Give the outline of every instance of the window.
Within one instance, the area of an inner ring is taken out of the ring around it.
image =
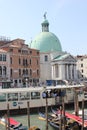
[[[23,66],[25,66],[25,59],[23,59]]]
[[[2,67],[0,65],[0,76],[2,76]]]
[[[83,70],[82,68],[82,72],[83,74]]]
[[[6,94],[2,93],[0,95],[0,102],[6,101]]]
[[[12,64],[12,56],[10,59],[10,64]]]
[[[39,75],[39,70],[37,70],[37,75]]]
[[[25,61],[27,67],[28,63],[27,58]]]
[[[32,54],[32,51],[30,51],[30,54]]]
[[[21,53],[21,50],[19,48],[18,52]]]
[[[23,69],[23,75],[27,74],[26,73],[25,69]]]
[[[40,92],[31,92],[31,99],[40,99]]]
[[[0,77],[2,74],[2,67],[0,65]]]
[[[10,70],[10,74],[12,77],[12,72],[13,72],[11,68]]]
[[[19,76],[21,76],[21,69],[19,69]]]
[[[21,63],[21,59],[19,57],[19,66]]]
[[[8,96],[8,101],[17,101],[18,99],[18,93],[9,93]]]
[[[2,54],[0,54],[0,61],[2,61]]]
[[[80,60],[83,61],[83,59]]]
[[[28,69],[26,69],[26,75],[28,75]]]
[[[32,76],[32,70],[30,68],[30,76]]]
[[[31,64],[31,58],[30,60],[30,66]]]
[[[81,67],[83,67],[83,64],[81,64]]]
[[[28,62],[27,59],[23,59],[23,66],[28,66]]]
[[[13,49],[8,50],[11,52],[13,52]]]
[[[6,56],[7,55],[3,54],[3,61],[6,61]]]
[[[19,79],[19,83],[21,83],[21,79]]]
[[[4,66],[3,69],[3,75],[7,76],[6,75],[6,66]]]
[[[83,79],[83,74],[82,77]]]
[[[20,93],[19,94],[20,100],[29,100],[30,98],[30,93],[28,92],[22,92]]]
[[[37,66],[38,64],[38,59],[37,61]]]
[[[48,57],[49,56],[45,55],[45,61],[48,61]]]
[[[37,51],[37,55],[39,55],[39,51]]]

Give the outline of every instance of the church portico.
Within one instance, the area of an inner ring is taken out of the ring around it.
[[[52,64],[52,79],[56,79],[69,80],[75,80],[77,78],[76,73],[76,67],[75,63],[71,62],[73,63],[67,62],[67,63],[63,61],[61,61],[61,63],[57,61],[57,62]]]

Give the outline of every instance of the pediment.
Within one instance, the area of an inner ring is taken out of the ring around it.
[[[55,57],[52,61],[55,62],[59,61],[70,62],[76,62],[76,60],[72,55],[68,54],[62,54],[64,55],[59,55]]]
[[[63,61],[75,62],[76,62],[76,59],[72,56],[71,55],[67,56],[64,60],[63,58]]]

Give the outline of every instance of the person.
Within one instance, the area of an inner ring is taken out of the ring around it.
[[[43,92],[42,95],[43,98],[46,98],[46,92]]]

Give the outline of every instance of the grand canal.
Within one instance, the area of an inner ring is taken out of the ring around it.
[[[40,120],[38,117],[40,116],[37,114],[30,114],[30,126],[36,126],[40,128],[42,130],[46,130],[46,121]],[[28,116],[26,115],[22,115],[18,116],[20,115],[16,115],[14,116],[10,116],[12,117],[17,120],[17,121],[22,123],[24,126],[28,126]],[[4,126],[0,124],[0,130],[5,130],[5,126]],[[49,125],[48,124],[48,129],[50,130],[54,130],[54,128]]]

